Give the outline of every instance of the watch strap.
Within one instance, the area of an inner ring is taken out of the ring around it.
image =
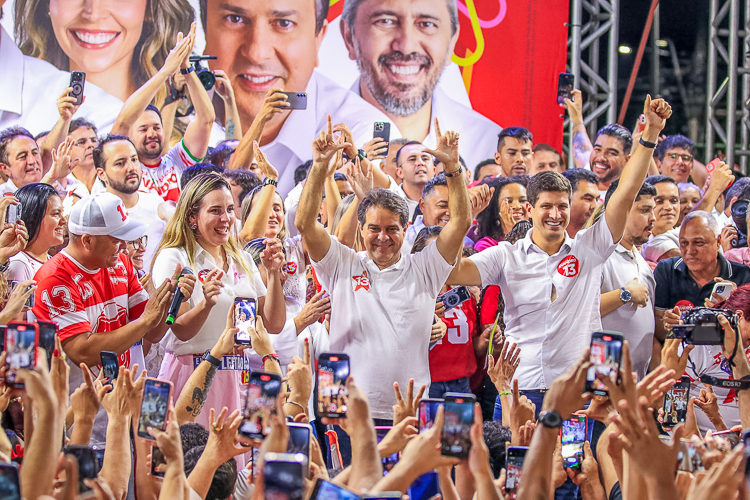
[[[443,172],[446,177],[451,177],[449,178],[455,177],[461,174],[463,170],[463,168],[459,163],[459,168],[455,171],[450,173],[446,171]]]
[[[359,149],[358,152],[357,157],[362,161],[366,159],[367,159],[367,154],[363,149]]]
[[[657,144],[658,143],[646,141],[641,137],[639,140],[640,145],[641,145],[648,148],[656,148]]]
[[[211,355],[209,350],[208,350],[203,354],[203,359],[208,362],[212,365],[218,368],[221,364],[221,360]]]
[[[183,75],[187,75],[195,70],[195,66],[191,65],[187,68],[180,68],[180,73]]]
[[[558,428],[562,426],[563,420],[561,416],[558,411],[552,410],[548,410],[540,413],[538,419],[539,423],[541,423],[544,427],[553,428]]]
[[[263,186],[271,185],[275,187],[279,184],[278,183],[277,180],[271,179],[266,177],[263,183]]]

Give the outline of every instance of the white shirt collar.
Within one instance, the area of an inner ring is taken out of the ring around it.
[[[528,253],[529,249],[535,248],[538,250],[544,252],[532,241],[532,237],[533,227],[527,233],[525,237],[521,239],[518,243],[521,249],[524,253]],[[567,245],[567,250],[570,250],[572,248],[572,244],[574,240],[568,235],[567,231],[564,231],[564,235],[565,239],[560,249],[557,253],[561,252]]]
[[[23,103],[22,92],[24,79],[25,65],[24,57],[22,53],[15,43],[12,37],[6,32],[4,28],[0,27],[0,72],[3,76],[0,79],[0,111],[6,111],[21,115],[23,110]]]

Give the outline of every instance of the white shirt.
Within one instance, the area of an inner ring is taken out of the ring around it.
[[[430,384],[428,349],[436,298],[453,267],[445,261],[434,244],[417,254],[403,256],[392,266],[382,270],[363,252],[357,253],[340,243],[332,236],[329,250],[323,259],[312,265],[324,290],[328,290],[331,298],[330,348],[332,352],[343,352],[349,354],[352,375],[367,395],[374,418],[393,419],[392,407],[395,402],[392,382],[397,381],[401,387],[406,387],[410,378],[414,378],[416,387]]]
[[[143,175],[139,192],[156,193],[166,201],[177,201],[181,190],[180,183],[182,174],[186,169],[195,165],[202,160],[194,157],[185,144],[183,139],[162,156],[158,164],[153,166],[149,166],[141,163]]]
[[[476,165],[485,160],[492,159],[497,151],[498,136],[503,129],[494,122],[468,107],[452,99],[444,89],[437,84],[433,91],[431,104],[432,104],[428,135],[420,142],[430,149],[434,149],[437,145],[437,138],[434,123],[436,117],[439,122],[441,131],[451,130],[460,133],[460,153],[466,163],[468,169],[473,173]],[[360,79],[357,79],[350,90],[361,96]],[[391,127],[391,138],[394,139],[401,136],[401,132]],[[409,139],[420,140],[411,137]]]
[[[506,337],[521,348],[521,358],[516,374],[521,390],[549,389],[553,381],[577,361],[585,348],[589,346],[592,332],[601,330],[600,309],[600,290],[604,263],[615,249],[612,234],[603,216],[593,227],[578,232],[573,240],[565,232],[565,241],[557,253],[550,256],[531,241],[533,229],[522,239],[512,245],[502,242],[469,258],[479,269],[483,287],[498,284],[505,300]],[[551,300],[553,288],[556,292],[556,301]]]
[[[412,224],[407,227],[403,244],[401,249],[402,253],[411,253],[413,247],[416,239],[422,229],[427,227],[423,220],[423,215],[418,215]],[[464,236],[464,246],[474,247],[474,242],[469,238]]]
[[[9,268],[6,276],[9,281],[21,281],[33,279],[37,271],[41,268],[44,263],[29,255],[25,252],[20,252],[9,259]]]
[[[679,250],[679,234],[680,228],[676,227],[664,233],[655,236],[651,235],[648,242],[642,245],[641,252],[643,257],[647,260],[653,262],[658,262],[660,257],[671,250]]]
[[[415,212],[419,205],[419,200],[413,200],[409,198],[403,189],[403,183],[395,188],[394,192],[400,196],[405,200],[409,210],[409,222],[413,221]]]
[[[60,95],[70,85],[70,73],[59,70],[44,60],[24,55],[16,45],[11,35],[0,27],[0,106],[0,130],[13,126],[20,126],[27,129],[34,135],[51,130],[60,118],[56,103]],[[107,133],[111,128],[122,106],[123,102],[107,93],[92,83],[86,82],[84,92],[86,99],[76,114],[76,118],[84,117],[93,122],[101,134]]]
[[[297,208],[300,200],[304,185],[301,181],[290,191],[284,201],[284,206],[286,213],[285,218],[285,222],[290,238],[300,234],[295,225],[295,220]]]
[[[284,198],[294,187],[294,169],[312,158],[312,143],[327,126],[327,115],[330,114],[334,125],[341,122],[347,124],[353,134],[355,145],[360,148],[373,137],[373,122],[391,122],[386,116],[357,95],[340,86],[317,71],[312,74],[306,89],[308,106],[306,110],[292,110],[286,119],[277,137],[271,142],[261,148],[279,174],[277,190]],[[215,144],[226,137],[219,126],[213,128],[210,143]],[[395,127],[391,125],[392,134]]]
[[[187,341],[179,341],[170,330],[167,334],[166,350],[178,355],[198,355],[213,347],[226,327],[227,315],[230,307],[233,307],[235,297],[240,297],[257,299],[266,295],[266,289],[259,272],[251,256],[245,252],[245,259],[252,275],[248,276],[231,255],[227,255],[228,270],[221,279],[223,286],[216,305],[214,305],[196,336]],[[217,268],[213,257],[197,243],[193,267],[189,262],[186,250],[182,248],[164,248],[155,259],[152,273],[154,286],[158,288],[167,278],[171,278],[176,268],[177,263],[192,267],[198,279],[202,280],[210,271]],[[203,288],[197,283],[188,302],[192,309],[204,300]]]
[[[146,225],[147,227],[145,235],[148,237],[146,251],[143,257],[144,267],[145,272],[149,272],[153,257],[162,239],[167,222],[158,217],[158,206],[165,202],[160,196],[154,193],[142,193],[138,192],[138,201],[135,206],[127,210],[128,215],[137,221]]]
[[[9,194],[13,195],[18,188],[9,177],[6,182],[0,184],[0,196],[4,196]]]
[[[307,282],[305,256],[300,235],[292,238],[286,238],[283,242],[287,263],[285,269],[287,278],[283,288],[285,296],[290,297],[299,304],[304,305],[306,301],[307,289]]]
[[[651,359],[655,324],[653,310],[656,284],[651,268],[642,256],[634,249],[629,251],[619,243],[614,252],[605,263],[603,268],[601,290],[602,294],[619,289],[635,278],[642,284],[647,285],[649,296],[647,307],[639,307],[631,302],[625,304],[601,319],[603,329],[622,333],[629,344],[633,369],[637,372],[639,380],[645,376]]]

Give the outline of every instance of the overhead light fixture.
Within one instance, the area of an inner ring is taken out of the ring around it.
[[[620,45],[618,49],[619,53],[624,54],[630,54],[632,53],[632,49],[630,46],[624,45]]]
[[[664,48],[668,46],[668,44],[667,40],[659,39],[656,41],[656,45],[659,47]]]

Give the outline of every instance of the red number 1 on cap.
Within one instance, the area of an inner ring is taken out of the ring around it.
[[[118,211],[122,217],[122,221],[126,221],[127,217],[127,215],[124,211],[122,205],[118,205],[117,208]]]

